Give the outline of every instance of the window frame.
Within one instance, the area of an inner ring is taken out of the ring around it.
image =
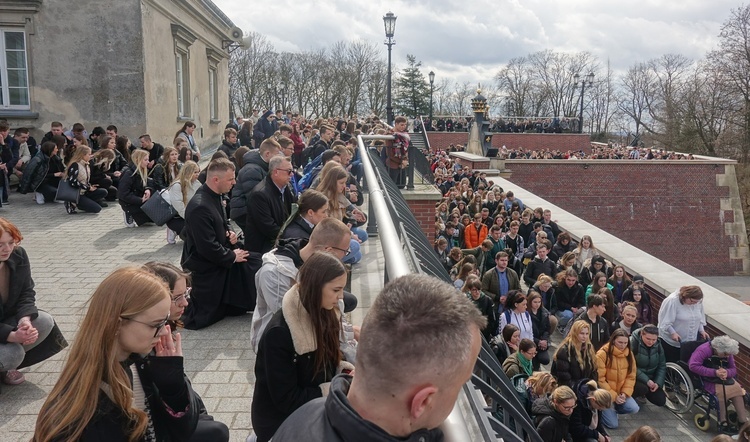
[[[29,56],[28,39],[25,27],[4,26],[0,28],[0,110],[31,110],[31,88],[29,74]],[[23,89],[25,88],[11,87],[9,84],[9,69],[7,64],[6,33],[17,33],[22,35],[23,41],[23,51],[15,50],[11,50],[14,52],[23,52],[24,56],[24,66],[23,68],[25,80],[26,100],[28,104],[10,104],[10,89]]]

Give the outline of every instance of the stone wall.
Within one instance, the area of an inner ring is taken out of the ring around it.
[[[621,160],[573,161],[507,160],[506,165],[512,172],[509,180],[644,251],[694,276],[717,276],[747,274],[750,270],[747,239],[739,201],[733,162],[724,160],[708,161],[633,161]]]
[[[492,142],[492,146],[499,149],[504,145],[509,149],[516,149],[523,148],[529,150],[537,150],[548,149],[565,151],[572,150],[576,151],[581,150],[587,152],[591,152],[590,137],[588,134],[548,134],[526,133],[493,133]],[[459,144],[466,145],[468,142],[468,132],[427,132],[430,146],[433,151],[438,150],[447,149],[450,144]]]

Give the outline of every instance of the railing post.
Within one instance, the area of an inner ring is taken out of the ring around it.
[[[374,215],[374,210],[372,200],[368,194],[368,219],[367,226],[366,230],[369,236],[377,236],[378,234],[377,223],[376,218]],[[369,189],[369,184],[365,176],[365,181]]]
[[[414,190],[414,154],[413,152],[415,148],[411,146],[407,149],[408,155],[408,166],[406,172],[407,176],[406,177],[407,182],[406,189],[409,190]]]

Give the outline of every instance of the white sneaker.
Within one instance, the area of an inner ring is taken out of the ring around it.
[[[123,211],[124,217],[124,222],[126,227],[130,228],[137,227],[137,225],[133,219],[127,212]]]
[[[35,192],[35,199],[37,204],[41,205],[45,204],[45,199],[43,194],[39,192]]]
[[[174,244],[176,243],[176,239],[177,233],[169,228],[167,226],[167,234],[166,232],[167,238],[167,243],[170,244]]]

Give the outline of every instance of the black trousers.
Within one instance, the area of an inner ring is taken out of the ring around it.
[[[673,362],[675,363],[680,361],[680,347],[675,347],[665,341],[661,338],[658,338],[663,348],[665,354],[666,362]]]
[[[643,397],[645,396],[648,401],[653,404],[660,407],[664,406],[666,403],[666,395],[663,389],[660,387],[652,393],[646,384],[639,381],[635,382],[633,397]]]
[[[120,204],[123,210],[131,216],[138,226],[148,222],[153,222],[143,210],[142,212],[141,205],[136,205],[124,203],[120,200]]]

